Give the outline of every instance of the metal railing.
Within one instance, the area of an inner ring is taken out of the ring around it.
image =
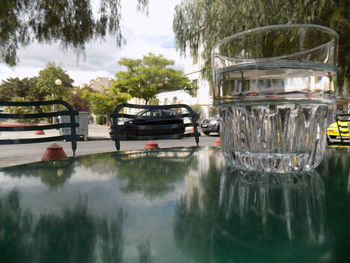
[[[69,140],[71,141],[73,156],[75,156],[75,152],[77,147],[77,142],[76,129],[80,124],[75,122],[75,117],[78,113],[74,111],[70,104],[62,100],[52,100],[48,101],[26,102],[14,102],[0,101],[0,106],[11,107],[35,107],[55,105],[60,105],[64,106],[68,110],[62,111],[51,112],[41,113],[26,113],[20,114],[6,113],[0,112],[0,121],[3,119],[26,119],[24,120],[33,119],[52,118],[62,116],[70,116],[70,122],[64,123],[57,123],[41,125],[31,124],[22,125],[10,124],[4,125],[0,125],[0,132],[10,132],[33,131],[40,131],[64,128],[69,127],[71,130],[71,135],[65,135],[35,138],[4,139],[0,139],[0,144],[4,145],[13,144],[20,144],[37,143],[54,141]]]
[[[167,139],[177,139],[185,137],[195,137],[195,141],[198,147],[200,134],[197,128],[199,124],[197,123],[198,117],[191,107],[185,104],[161,105],[140,105],[123,103],[118,105],[110,116],[113,120],[111,128],[113,132],[112,136],[112,140],[114,140],[117,151],[120,151],[120,140],[144,140]],[[120,112],[125,108],[129,108],[151,110],[163,110],[186,109],[187,113],[182,113],[175,116],[138,116],[134,114],[127,114]],[[125,132],[125,125],[118,124],[118,118],[127,118],[141,121],[137,124],[129,124],[128,128],[131,133]],[[191,133],[184,133],[185,129],[192,126],[194,131]],[[191,120],[189,123],[184,123],[183,119],[187,117]],[[139,135],[143,133],[153,134],[151,135]],[[182,118],[182,121],[176,122],[174,121]],[[152,125],[148,122],[155,121]],[[145,124],[141,124],[143,120]],[[164,135],[159,131],[163,131]],[[160,124],[156,124],[157,121]],[[163,122],[166,124],[161,124]],[[173,131],[175,132],[168,132]]]

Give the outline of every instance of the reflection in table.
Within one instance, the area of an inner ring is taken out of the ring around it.
[[[349,262],[348,243],[350,233],[349,154],[347,150],[327,149],[326,158],[317,171],[295,175],[285,175],[245,173],[226,167],[219,148],[176,148],[156,150],[98,154],[0,169],[0,262]]]

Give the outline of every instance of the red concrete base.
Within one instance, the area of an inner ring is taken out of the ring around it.
[[[213,146],[221,146],[221,138],[219,138],[215,140],[214,141],[212,145]]]
[[[147,142],[144,148],[145,149],[152,149],[159,148],[159,146],[156,142],[152,141],[148,141],[150,142]]]
[[[47,147],[47,148],[41,159],[43,161],[57,159],[62,158],[66,158],[67,156],[64,151],[62,147],[59,145],[55,143],[54,143]]]
[[[46,133],[42,130],[36,130],[35,133],[35,135],[43,135]]]

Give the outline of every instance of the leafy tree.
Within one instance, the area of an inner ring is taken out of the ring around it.
[[[11,106],[7,108],[10,113],[15,114],[22,114],[37,113],[41,113],[45,111],[47,112],[48,110],[48,106],[27,106],[11,107]],[[39,122],[45,119],[43,118],[39,118],[23,119],[20,118],[15,120],[19,123],[26,124],[34,124],[41,123]],[[22,102],[27,101],[22,97],[14,97],[10,99],[12,100],[10,101],[18,102]]]
[[[81,87],[74,87],[72,91],[71,89],[67,97],[65,98],[68,103],[72,106],[75,111],[90,111],[90,103],[87,98],[83,98],[83,93],[86,89],[87,92],[93,92],[93,90],[89,85],[85,84],[84,87],[80,88]]]
[[[54,62],[49,62],[45,68],[39,72],[39,77],[27,78],[22,79],[16,78],[9,78],[1,83],[0,88],[0,100],[10,101],[17,97],[22,99],[24,101],[40,101],[54,98],[59,99],[66,98],[64,99],[70,98],[73,92],[71,89],[73,81],[69,76],[60,66],[56,66]],[[62,80],[62,85],[58,85],[54,82],[58,79]]]
[[[174,60],[169,60],[160,55],[155,55],[151,53],[141,59],[122,58],[119,62],[120,65],[125,66],[127,70],[118,72],[115,75],[116,79],[112,85],[112,91],[116,94],[123,92],[129,93],[133,97],[144,99],[147,105],[150,99],[155,99],[157,94],[161,92],[179,90],[183,89],[188,93],[193,94],[195,88],[191,83],[189,79],[183,75],[182,71],[173,69],[168,67],[174,64]]]
[[[73,80],[69,76],[60,66],[56,66],[54,62],[49,62],[46,67],[46,68],[40,71],[38,80],[36,93],[44,97],[50,98],[61,99],[65,97],[69,92],[72,87]],[[61,85],[58,85],[54,82],[58,79],[60,79],[62,83]]]
[[[4,80],[0,86],[0,100],[6,101],[10,101],[15,97],[20,97],[30,101],[33,100],[32,95],[30,91],[36,87],[37,81],[37,77],[32,77],[34,78],[25,78],[21,80],[22,79],[16,78],[9,78],[6,80]]]
[[[130,98],[128,94],[124,93],[120,93],[113,95],[108,91],[102,92],[89,92],[88,90],[84,90],[82,93],[82,98],[87,101],[88,101],[89,107],[89,108],[94,114],[103,116],[102,122],[104,123],[108,122],[109,118],[109,116],[113,111],[116,106],[121,103],[126,102]]]
[[[18,78],[10,78],[2,82],[0,86],[0,100],[7,101],[16,101],[20,102],[29,101],[35,101],[44,100],[46,94],[40,93],[37,87],[38,77],[34,77],[32,78],[25,78],[21,80]],[[8,110],[12,113],[21,114],[32,113],[36,112],[41,113],[48,110],[48,106],[31,106],[27,107],[9,107]],[[17,119],[17,122],[22,123],[38,123],[42,119]]]
[[[24,46],[36,40],[41,43],[46,43],[59,42],[61,47],[65,49],[71,47],[78,51],[84,51],[85,43],[95,38],[103,38],[108,32],[115,36],[117,45],[120,46],[123,40],[120,28],[121,28],[120,0],[99,0],[98,16],[94,18],[92,0],[64,0],[60,1],[42,0],[31,1],[29,0],[12,0],[10,1],[0,1],[0,60],[11,66],[17,65],[17,51],[20,46]],[[138,0],[138,9],[147,12],[148,0]]]
[[[202,109],[200,105],[201,104],[193,104],[195,105],[190,105],[193,110],[197,115],[197,118],[200,118],[202,115]]]
[[[210,60],[211,50],[215,43],[224,38],[238,32],[257,27],[275,24],[298,23],[309,23],[322,25],[330,27],[339,33],[339,59],[338,84],[340,93],[345,81],[350,81],[350,1],[346,0],[321,0],[317,1],[311,0],[287,0],[283,1],[267,0],[248,0],[244,1],[232,0],[187,0],[176,6],[173,24],[173,29],[175,33],[177,48],[183,52],[188,48],[195,62],[199,55],[204,58],[205,64],[203,69],[206,76],[210,79],[211,64]]]

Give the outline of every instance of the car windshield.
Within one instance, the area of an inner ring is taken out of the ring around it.
[[[137,113],[136,116],[171,116],[178,115],[180,114],[176,111],[174,110],[170,110],[152,109],[146,109]]]
[[[136,116],[161,116],[161,110],[157,109],[147,109],[145,110],[144,110],[136,114]]]
[[[338,117],[340,121],[350,121],[350,116],[340,116]]]

